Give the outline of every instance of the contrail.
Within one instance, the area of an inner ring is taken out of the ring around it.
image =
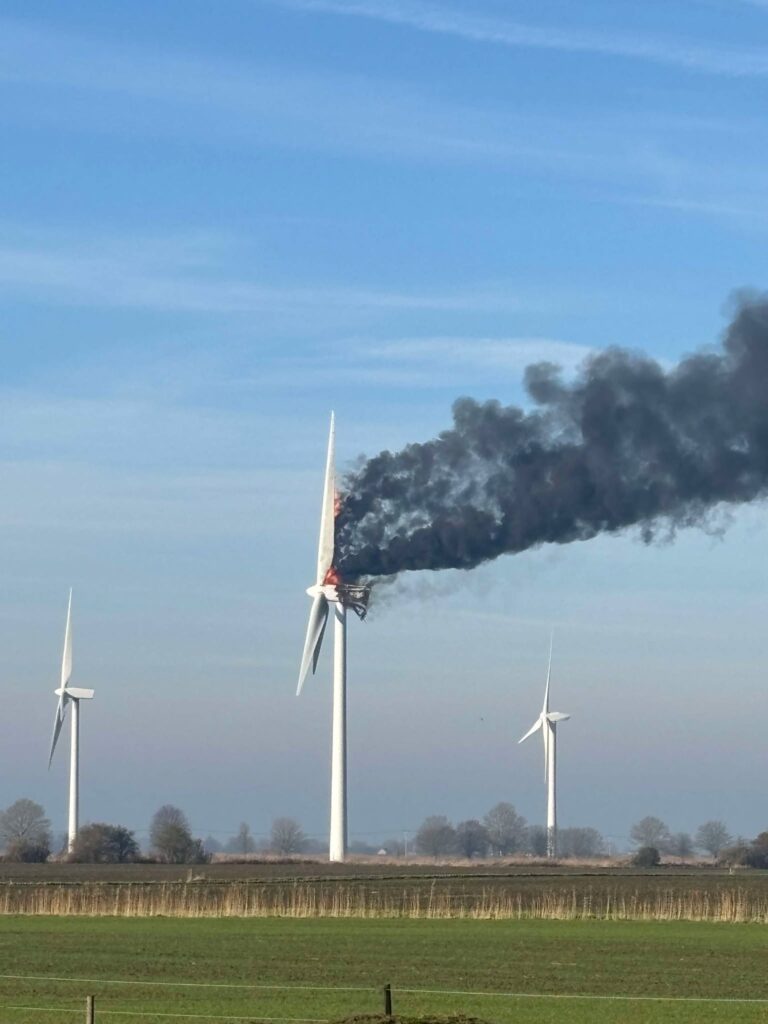
[[[469,569],[505,553],[515,553],[546,543],[568,543],[637,526],[648,542],[660,531],[702,524],[718,503],[743,503],[768,494],[768,297],[741,298],[720,350],[693,354],[669,370],[645,355],[614,347],[588,358],[573,383],[563,383],[560,368],[546,362],[527,367],[524,384],[534,404],[533,411],[460,397],[453,405],[453,427],[426,443],[412,443],[396,454],[385,450],[348,475],[336,524],[336,566],[346,578],[389,576],[405,570],[458,568]]]

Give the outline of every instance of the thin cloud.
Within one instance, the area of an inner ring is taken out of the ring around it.
[[[768,73],[768,58],[762,50],[742,48],[713,48],[689,41],[613,32],[608,33],[534,25],[513,20],[442,8],[427,3],[390,0],[349,0],[266,0],[284,7],[314,13],[325,13],[373,19],[430,33],[458,37],[470,41],[511,47],[589,54],[632,59],[664,65],[692,72],[733,77],[765,77]]]
[[[397,360],[409,364],[428,363],[434,365],[450,365],[481,370],[521,370],[533,362],[548,361],[571,368],[575,367],[593,351],[589,347],[559,340],[543,338],[502,338],[438,337],[394,340],[370,346],[366,352],[369,357],[388,361]]]
[[[0,246],[0,293],[38,303],[42,301],[61,305],[223,314],[264,312],[305,314],[312,311],[367,313],[382,311],[486,311],[519,309],[523,303],[513,291],[504,287],[482,287],[442,292],[425,292],[328,285],[282,286],[229,277],[212,266],[197,265],[191,260],[188,247],[180,240],[175,248],[170,241],[162,248],[164,259],[142,255],[140,246],[121,246],[99,242],[77,249],[39,240],[37,244],[13,243]]]
[[[193,137],[208,145],[249,145],[346,154],[358,158],[516,169],[524,174],[552,175],[576,188],[625,189],[632,194],[657,194],[662,200],[691,199],[704,204],[721,204],[724,191],[741,195],[746,206],[765,192],[765,172],[748,172],[749,164],[732,147],[717,160],[681,154],[684,136],[727,132],[748,140],[755,131],[753,124],[648,111],[631,113],[629,132],[626,117],[615,111],[583,117],[546,116],[523,111],[451,102],[405,84],[332,70],[320,73],[248,62],[239,64],[164,50],[140,49],[91,36],[50,30],[14,20],[0,20],[0,81],[38,87],[19,91],[18,103],[6,104],[0,116],[4,123],[37,121],[54,129],[98,134],[122,130],[165,139]],[[233,281],[227,295],[219,285],[214,296],[203,283],[194,295],[183,292],[182,306],[196,310],[216,306],[245,310],[260,309],[276,297],[256,295],[252,286]],[[140,290],[142,304],[163,306],[174,289],[162,267],[152,282],[105,282],[104,294],[123,295],[129,305]],[[372,2],[346,5],[328,0],[295,0],[307,10],[334,10],[386,18],[405,17],[408,5],[382,6]],[[19,274],[44,273],[38,255],[20,254]],[[47,273],[61,282],[85,268],[48,265]],[[105,271],[97,269],[90,292],[93,296]],[[28,107],[28,98],[40,91],[46,100]],[[6,259],[5,276],[13,272]]]
[[[557,340],[541,338],[423,337],[381,341],[354,339],[334,343],[335,359],[330,361],[325,349],[274,361],[270,368],[258,376],[239,380],[237,386],[258,389],[270,389],[277,386],[300,391],[324,390],[330,386],[361,386],[428,391],[463,388],[498,382],[501,373],[510,381],[518,381],[524,369],[532,363],[548,361],[573,372],[594,349],[583,345]]]
[[[0,18],[0,81],[48,89],[51,98],[44,109],[35,108],[33,116],[93,132],[112,132],[118,123],[122,129],[174,137],[190,135],[216,145],[223,140],[260,145],[279,145],[421,161],[500,164],[523,163],[540,168],[567,168],[571,174],[624,173],[636,164],[632,157],[615,160],[615,133],[611,125],[603,141],[584,137],[588,127],[560,119],[535,118],[442,101],[424,92],[417,97],[410,86],[337,71],[314,73],[301,69],[201,59],[189,54],[121,46],[94,36],[51,31],[21,22]],[[5,108],[3,120],[24,116],[24,96],[17,108]],[[106,97],[98,104],[80,102],[88,93]],[[569,145],[556,141],[570,137]]]

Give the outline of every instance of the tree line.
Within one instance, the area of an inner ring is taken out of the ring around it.
[[[425,819],[415,836],[415,848],[417,853],[433,857],[461,856],[466,858],[523,854],[544,857],[547,851],[547,830],[543,826],[529,825],[510,803],[500,802],[481,819],[469,819],[454,826],[446,816],[434,815]],[[714,859],[728,858],[729,863],[748,863],[754,866],[768,866],[768,832],[763,833],[750,843],[743,839],[734,839],[722,821],[712,820],[702,823],[693,836],[684,832],[673,833],[661,819],[648,815],[630,827],[630,840],[637,851],[649,849],[658,852],[657,864],[662,854],[686,859],[698,853],[708,855]],[[599,831],[591,827],[573,827],[557,829],[558,858],[588,858],[606,854],[606,843]],[[392,841],[392,852],[400,852],[397,842]],[[757,863],[764,854],[765,864]]]
[[[205,841],[193,836],[189,820],[181,809],[169,804],[161,806],[152,817],[149,828],[149,851],[143,853],[133,831],[123,826],[100,822],[87,824],[80,828],[72,850],[67,852],[66,845],[55,851],[51,825],[41,804],[22,797],[0,813],[0,847],[4,860],[20,862],[45,862],[53,853],[72,862],[87,863],[131,863],[147,861],[175,864],[201,864],[210,861],[212,854],[223,849],[212,849],[210,837]],[[303,852],[308,842],[300,825],[292,818],[276,818],[272,825],[269,849],[273,852],[285,855]],[[257,849],[248,825],[243,823],[225,849],[232,854],[250,854]]]
[[[633,844],[640,849],[647,848],[655,850],[659,853],[685,859],[693,856],[696,851],[708,854],[713,858],[718,858],[724,850],[733,844],[734,840],[725,824],[718,820],[710,820],[701,825],[693,836],[685,832],[672,833],[665,822],[654,816],[646,816],[631,827],[630,836]]]
[[[460,856],[468,859],[489,856],[507,856],[515,854],[530,854],[536,856],[545,856],[547,851],[547,829],[542,826],[528,824],[511,803],[499,802],[481,819],[468,819],[453,825],[446,816],[433,815],[426,818],[415,835],[415,852],[432,857]],[[558,850],[561,857],[588,857],[599,856],[605,852],[605,843],[600,833],[593,827],[573,827],[558,829]]]
[[[55,851],[51,826],[42,806],[24,797],[0,812],[0,846],[5,860],[45,862],[53,852],[72,861],[91,863],[122,863],[146,860],[179,864],[205,863],[216,853],[246,857],[263,851],[283,856],[325,853],[325,845],[308,837],[295,819],[283,816],[273,820],[268,840],[257,840],[245,821],[224,845],[209,836],[204,839],[194,838],[187,815],[179,808],[166,803],[156,811],[149,825],[149,850],[143,853],[133,831],[123,826],[104,823],[86,824],[80,829],[72,852],[62,849]],[[456,856],[469,859],[490,856],[530,855],[540,857],[547,855],[547,830],[542,826],[528,824],[511,803],[499,802],[481,819],[467,819],[454,825],[445,815],[429,815],[417,830],[411,849],[405,837],[374,846],[359,842],[351,844],[350,853],[401,855],[412,853],[435,858]],[[673,833],[659,817],[645,816],[631,827],[630,837],[640,863],[649,866],[658,863],[662,855],[688,859],[698,852],[725,863],[768,868],[768,831],[751,840],[732,836],[723,821],[711,820],[700,825],[693,836],[684,832]],[[558,829],[558,856],[564,858],[586,858],[606,855],[606,844],[599,831],[590,826]]]

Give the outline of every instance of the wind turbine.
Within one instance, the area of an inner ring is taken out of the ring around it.
[[[552,660],[553,638],[551,636],[544,701],[541,713],[527,733],[518,742],[522,743],[540,729],[542,730],[544,753],[544,779],[547,784],[547,858],[556,857],[557,849],[556,775],[556,723],[570,719],[570,714],[549,711],[549,702]]]
[[[344,582],[334,566],[336,497],[335,478],[335,419],[332,412],[321,510],[319,543],[315,582],[307,591],[312,600],[297,689],[298,697],[311,667],[313,674],[316,670],[327,622],[332,609],[334,630],[332,740],[331,767],[331,800],[329,858],[330,862],[344,862],[348,841],[347,816],[346,625],[348,607],[364,618],[369,591],[365,587]]]
[[[94,698],[94,690],[69,686],[72,670],[72,627],[71,623],[72,593],[70,588],[62,660],[60,688],[54,691],[59,698],[54,725],[49,760],[49,769],[65,717],[68,704],[72,704],[70,770],[68,835],[68,852],[72,852],[78,832],[79,775],[79,705],[81,700]]]

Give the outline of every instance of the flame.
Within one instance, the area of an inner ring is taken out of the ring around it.
[[[323,581],[323,585],[337,586],[342,583],[342,577],[335,567],[331,565],[326,573]],[[338,518],[342,509],[342,497],[338,490],[334,490],[334,519]]]

